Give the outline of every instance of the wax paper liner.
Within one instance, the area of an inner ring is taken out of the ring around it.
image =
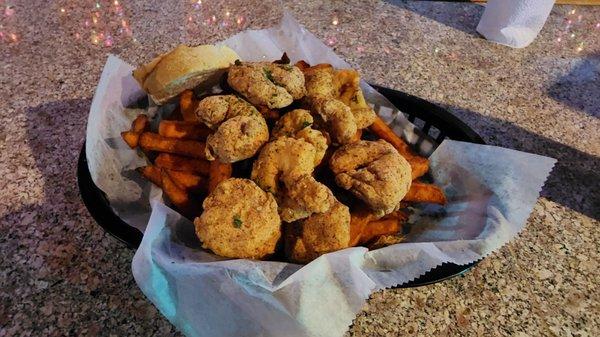
[[[482,258],[509,241],[522,228],[555,161],[549,158],[502,148],[445,140],[430,157],[433,179],[446,193],[449,201],[446,207],[419,205],[409,221],[412,228],[405,242],[373,251],[360,247],[352,248],[324,255],[305,266],[275,261],[226,260],[201,249],[194,233],[192,224],[164,204],[158,189],[143,181],[132,169],[144,164],[144,160],[120,140],[119,132],[128,128],[132,118],[139,110],[125,109],[144,95],[129,75],[132,67],[114,57],[109,57],[91,108],[88,126],[86,153],[94,182],[104,191],[118,214],[131,224],[145,230],[144,237],[132,263],[133,276],[144,293],[174,325],[189,336],[342,336],[372,291],[405,283],[445,262],[465,264]],[[349,66],[286,13],[280,26],[267,30],[243,32],[223,42],[236,50],[244,60],[277,59],[285,50],[292,60],[304,59],[311,63],[328,62],[337,67]],[[419,152],[430,154],[437,146],[413,127],[388,101],[363,82],[366,98],[387,121],[412,144],[421,137]],[[152,107],[149,114],[164,113]]]

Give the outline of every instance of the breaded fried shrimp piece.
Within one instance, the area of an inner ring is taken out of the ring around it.
[[[286,64],[277,64],[265,62],[240,62],[230,67],[227,80],[229,85],[253,104],[266,106],[272,109],[282,108],[291,104],[294,100],[304,97],[305,93],[305,83],[304,76],[300,69],[294,66]]]
[[[350,213],[348,207],[336,200],[330,210],[324,213],[316,213],[305,219],[297,223],[285,225],[285,248],[286,254],[292,261],[301,262],[308,262],[323,254],[349,247],[350,239]]]
[[[277,242],[281,235],[280,226],[281,222],[277,210],[277,204],[273,196],[259,188],[254,182],[248,179],[230,178],[220,183],[212,193],[203,201],[204,212],[194,220],[196,234],[201,241],[203,248],[209,249],[220,256],[235,258],[260,259],[274,253]]]
[[[392,145],[382,140],[376,141],[361,141],[340,147],[332,156],[329,163],[331,168],[335,175],[336,183],[341,187],[349,191],[362,200],[374,211],[381,216],[390,213],[396,209],[401,199],[406,195],[412,182],[410,165],[395,149]]]
[[[276,123],[273,129],[272,134],[272,139],[284,136],[298,139],[302,139],[314,146],[316,151],[315,162],[315,167],[320,163],[324,156],[328,146],[328,140],[322,132],[311,127],[314,122],[313,118],[309,111],[301,109],[295,109],[282,116]]]
[[[216,131],[207,137],[205,153],[208,160],[218,159],[223,163],[230,163],[250,158],[268,141],[269,133],[265,119],[251,104],[234,95],[218,95],[207,97],[200,101],[195,112],[198,119]]]

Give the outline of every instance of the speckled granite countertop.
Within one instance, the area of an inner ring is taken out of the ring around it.
[[[477,36],[474,29],[484,8],[479,5],[404,1],[332,2],[284,3],[301,22],[360,70],[369,81],[414,94],[448,108],[480,133],[488,143],[559,158],[525,229],[519,237],[462,277],[422,288],[390,290],[374,293],[348,332],[348,336],[439,335],[600,336],[599,246],[600,116],[600,7],[556,6],[538,39],[528,48],[516,50],[490,43]],[[0,0],[0,205],[0,336],[166,336],[179,334],[144,297],[131,277],[130,262],[133,254],[94,223],[79,198],[75,175],[76,161],[84,137],[88,108],[108,52],[135,64],[182,43],[211,43],[244,29],[272,26],[282,14],[279,3],[251,1],[233,4],[223,1],[127,1],[17,1]]]

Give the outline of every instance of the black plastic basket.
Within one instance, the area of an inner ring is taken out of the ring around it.
[[[402,92],[379,86],[373,85],[375,89],[381,93],[401,111],[421,130],[439,143],[444,139],[448,138],[454,140],[483,144],[483,140],[477,133],[464,123],[446,110],[425,100]],[[107,232],[132,249],[137,249],[142,239],[142,233],[137,229],[130,226],[114,213],[105,195],[93,182],[88,167],[85,152],[85,143],[79,155],[77,176],[80,192],[85,205],[96,222]],[[437,267],[415,280],[399,287],[411,287],[429,284],[441,281],[463,273],[476,264],[458,265],[448,263]]]

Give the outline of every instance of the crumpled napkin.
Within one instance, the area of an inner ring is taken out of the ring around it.
[[[528,46],[536,37],[541,30],[554,4],[555,0],[489,0],[482,17],[477,27],[477,31],[487,39],[494,42],[516,48],[522,48]]]

